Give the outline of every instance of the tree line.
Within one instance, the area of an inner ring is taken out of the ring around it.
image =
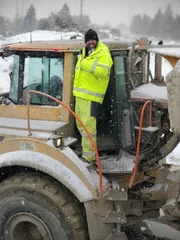
[[[168,5],[164,12],[159,8],[156,13],[154,17],[152,18],[145,14],[142,17],[139,13],[132,18],[130,28],[130,32],[137,35],[141,35],[149,37],[153,36],[157,38],[171,39],[175,40],[179,40],[180,36],[180,16],[178,13],[175,17],[174,15],[170,5]]]
[[[52,13],[46,18],[42,18],[38,20],[37,20],[35,7],[31,4],[24,17],[20,16],[18,12],[16,13],[15,17],[12,21],[7,18],[0,16],[0,33],[3,37],[7,37],[19,34],[33,31],[38,30],[50,30],[61,31],[64,29],[72,30],[81,28],[81,30],[86,29],[90,25],[90,21],[89,16],[85,15],[82,16],[81,23],[80,20],[80,16],[75,16],[77,15],[72,16],[70,12],[70,10],[67,4],[64,4],[61,10],[56,13]]]

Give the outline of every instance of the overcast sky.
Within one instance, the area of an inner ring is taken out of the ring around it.
[[[131,19],[133,15],[140,13],[142,14],[145,13],[150,16],[154,16],[154,15],[159,7],[163,10],[167,7],[168,3],[170,3],[173,11],[178,13],[180,9],[180,0],[83,0],[83,13],[90,16],[91,22],[96,23],[102,24],[107,21],[111,23],[112,26],[117,26],[121,22],[129,24]],[[12,19],[15,15],[17,7],[18,8],[19,14],[24,17],[28,8],[32,3],[36,9],[37,18],[47,17],[52,12],[58,12],[62,7],[64,3],[67,3],[69,7],[72,14],[78,15],[80,12],[80,0],[0,0],[0,15],[6,16]]]

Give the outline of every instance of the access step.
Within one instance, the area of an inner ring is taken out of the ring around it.
[[[107,223],[108,224],[113,223],[111,224],[118,223],[123,224],[127,222],[127,220],[124,212],[122,211],[109,211],[107,215],[103,220],[103,223]]]
[[[120,232],[118,233],[114,233],[109,236],[106,240],[128,240],[125,233],[124,232]]]
[[[126,191],[122,188],[120,189],[110,189],[104,196],[103,194],[103,199],[106,201],[126,201],[128,200],[128,196]]]
[[[123,152],[121,156],[122,157],[117,156],[113,157],[111,157],[104,159],[102,157],[101,161],[102,171],[104,173],[112,173],[116,174],[121,173],[132,173],[132,171],[134,167],[135,156],[132,155],[127,153]]]

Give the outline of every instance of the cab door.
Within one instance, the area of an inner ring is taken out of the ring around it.
[[[128,149],[134,146],[135,144],[134,126],[133,121],[132,106],[130,100],[130,87],[128,75],[128,67],[127,63],[128,61],[127,52],[112,52],[113,65],[111,71],[110,81],[103,104],[102,105],[102,110],[100,116],[97,120],[98,144],[98,150],[111,150]]]
[[[120,53],[116,53],[112,54],[113,61],[114,81],[114,85],[113,104],[114,112],[116,113],[114,117],[115,121],[115,127],[117,134],[118,132],[117,141],[119,145],[121,147],[119,148],[128,149],[135,145],[135,140],[133,114],[132,107],[130,99],[130,95],[131,91],[129,78],[128,67],[128,59],[127,52],[118,52]]]

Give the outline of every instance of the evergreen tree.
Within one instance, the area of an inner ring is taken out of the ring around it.
[[[50,18],[44,18],[40,19],[37,23],[37,29],[44,30],[50,30],[51,29],[52,31],[51,25],[49,19]]]
[[[24,32],[30,32],[36,30],[36,22],[37,24],[36,17],[36,11],[33,5],[31,5],[27,11],[26,16],[24,18]]]
[[[23,18],[18,15],[20,14],[16,14],[14,21],[12,22],[11,29],[11,33],[12,35],[16,35],[22,33],[23,31]]]
[[[180,38],[180,15],[176,15],[176,16],[174,20],[172,31],[172,38],[175,40],[179,40]]]
[[[149,30],[152,19],[148,16],[145,14],[144,14],[142,18],[141,30],[141,34],[149,35],[147,34],[149,34]]]
[[[164,14],[163,15],[163,20],[162,18],[163,24],[163,29],[162,27],[163,37],[167,38],[171,37],[173,28],[174,20],[172,10],[170,5],[168,5],[166,9]]]
[[[136,34],[141,34],[145,36],[153,36],[160,39],[161,38],[170,38],[175,40],[179,40],[180,36],[180,15],[176,15],[175,19],[170,5],[168,5],[164,13],[163,14],[161,10],[160,7],[152,20],[149,16],[148,17],[145,13],[142,18],[139,14],[134,16],[131,21],[130,29],[131,33]]]
[[[142,19],[140,14],[138,14],[134,16],[131,21],[130,29],[131,33],[136,34],[142,33],[141,32]]]
[[[151,22],[151,25],[150,26],[148,35],[151,36],[159,37],[163,37],[163,15],[160,8],[159,8],[157,12]]]
[[[10,23],[9,20],[8,20],[2,16],[0,16],[0,35],[4,36],[2,37],[7,37],[9,33],[9,27]]]
[[[91,23],[90,22],[89,16],[87,15],[82,15],[82,23],[81,30],[86,31],[89,27]],[[74,25],[78,28],[80,28],[80,17],[79,15],[76,15],[72,16],[72,21]]]
[[[22,33],[23,31],[22,26],[23,28],[23,19],[19,14],[17,1],[16,3],[16,12],[15,17],[10,26],[9,27],[9,28],[11,35],[14,35]]]
[[[66,28],[71,28],[73,26],[71,14],[69,8],[67,4],[64,4],[61,10],[59,11],[55,20],[55,23],[61,28],[68,29]]]

